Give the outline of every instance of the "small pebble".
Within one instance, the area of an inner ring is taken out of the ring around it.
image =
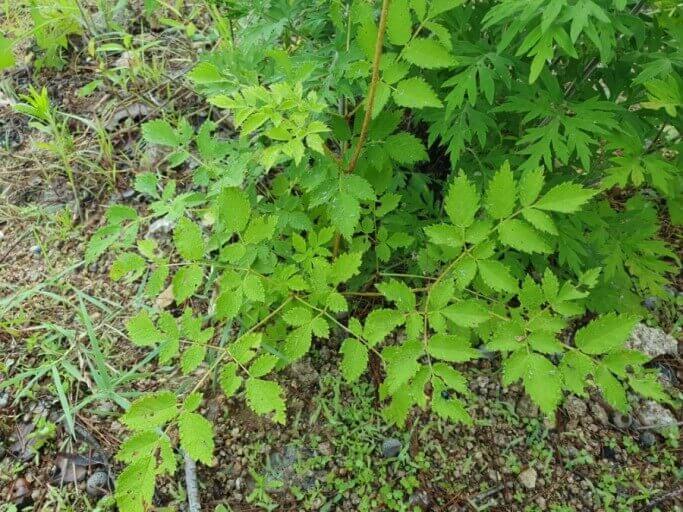
[[[656,436],[650,430],[645,430],[640,436],[639,440],[641,445],[645,448],[652,447],[656,442]]]
[[[400,453],[402,445],[401,441],[397,439],[393,438],[388,438],[383,441],[381,449],[382,456],[386,458],[390,458],[395,457]]]
[[[96,471],[87,479],[86,486],[86,490],[89,496],[100,496],[106,494],[108,490],[108,484],[109,478],[107,473],[103,471]]]
[[[30,248],[31,255],[38,256],[41,254],[42,250],[40,245],[35,245]]]
[[[621,429],[626,429],[630,427],[632,423],[632,417],[628,414],[623,414],[618,412],[614,414],[612,419],[615,426]]]

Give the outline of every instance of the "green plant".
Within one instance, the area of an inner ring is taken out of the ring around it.
[[[527,394],[551,419],[567,393],[588,397],[588,386],[596,386],[607,402],[620,411],[628,410],[627,389],[656,400],[668,400],[645,355],[625,348],[625,343],[640,314],[645,293],[661,296],[678,260],[666,243],[656,238],[661,214],[675,221],[681,181],[673,171],[679,161],[676,86],[681,62],[676,45],[675,14],[664,5],[642,17],[643,1],[629,7],[625,1],[508,0],[467,5],[441,0],[383,0],[381,7],[362,1],[319,1],[255,5],[234,2],[229,19],[244,35],[240,45],[227,45],[204,57],[189,77],[239,133],[239,139],[223,139],[217,122],[207,121],[196,130],[188,118],[154,120],[142,125],[143,142],[167,148],[166,166],[194,165],[193,188],[184,191],[162,171],[137,175],[134,188],[151,202],[145,213],[117,204],[107,211],[107,224],[94,234],[85,257],[90,262],[113,250],[112,279],[139,283],[146,302],[127,322],[127,335],[135,346],[156,348],[161,365],[177,365],[185,378],[182,390],[161,390],[138,397],[121,419],[134,434],[122,445],[118,458],[128,465],[118,478],[117,501],[123,512],[140,512],[151,502],[157,475],[175,472],[174,439],[191,458],[210,464],[213,450],[212,424],[196,412],[209,382],[215,379],[227,396],[242,395],[253,412],[286,422],[285,391],[275,376],[278,370],[303,357],[315,343],[332,343],[341,334],[341,372],[348,382],[359,380],[372,356],[382,364],[384,378],[379,391],[385,421],[403,427],[414,408],[430,410],[443,420],[472,424],[465,402],[470,389],[458,366],[491,351],[501,361],[503,385],[521,382]],[[174,225],[171,247],[140,235],[150,221],[161,219]],[[150,305],[167,289],[173,296],[175,311]],[[672,43],[656,55],[646,49]],[[627,187],[622,201],[613,186]],[[648,182],[654,190],[636,190]]]

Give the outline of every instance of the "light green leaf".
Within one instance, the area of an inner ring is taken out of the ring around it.
[[[554,235],[558,235],[558,230],[552,218],[546,213],[542,211],[531,208],[528,208],[522,211],[522,217],[538,230]]]
[[[512,275],[507,267],[501,262],[494,260],[482,260],[477,262],[481,278],[487,285],[496,291],[503,291],[513,293],[517,291],[518,287],[518,281]]]
[[[416,77],[401,80],[397,85],[393,95],[395,101],[397,105],[412,108],[418,108],[433,107],[438,108],[442,107],[442,103],[429,85],[422,78]]]
[[[522,174],[519,181],[519,187],[518,187],[521,206],[529,206],[536,200],[542,189],[544,184],[544,172],[542,167],[531,169],[526,169]]]
[[[364,336],[372,348],[387,336],[397,327],[405,322],[405,316],[398,311],[390,309],[374,309],[366,318],[364,329]]]
[[[235,188],[224,188],[217,198],[216,205],[218,217],[221,223],[225,226],[228,233],[242,232],[246,226],[251,214],[251,207],[250,202],[247,196],[242,190]]]
[[[181,448],[194,460],[208,465],[212,464],[214,447],[214,436],[212,424],[201,415],[193,412],[184,412],[179,416],[178,423],[180,443]]]
[[[475,187],[464,174],[460,174],[453,181],[449,187],[447,196],[444,202],[444,208],[452,223],[457,226],[465,228],[470,226],[474,222],[474,218],[479,208],[480,197]]]
[[[444,68],[455,66],[457,62],[454,56],[442,45],[434,39],[420,38],[414,38],[404,49],[403,56],[408,62],[421,68],[431,69]]]
[[[509,219],[502,222],[499,228],[500,241],[504,244],[522,252],[531,253],[551,253],[553,249],[542,237],[537,231],[528,224],[518,219]]]
[[[245,393],[248,406],[257,414],[264,415],[272,414],[273,421],[284,425],[286,420],[286,409],[285,402],[282,396],[283,391],[279,384],[275,382],[256,378],[248,378],[245,384]]]
[[[9,68],[15,65],[15,59],[12,50],[12,41],[4,37],[0,37],[0,70],[4,69]]]
[[[200,226],[185,217],[181,217],[178,222],[175,228],[173,237],[174,243],[178,252],[182,258],[188,261],[194,261],[202,259],[205,251],[205,245]]]
[[[156,328],[151,318],[146,310],[142,310],[134,316],[130,318],[126,324],[128,335],[132,343],[139,347],[153,346],[165,339],[164,334]]]
[[[175,131],[167,121],[161,120],[155,120],[144,123],[142,126],[142,132],[144,140],[150,143],[166,146],[175,147],[180,146],[181,141]]]
[[[457,248],[458,247],[462,247],[465,241],[462,228],[447,224],[438,224],[438,225],[425,226],[424,230],[430,241],[434,244]]]
[[[448,306],[441,311],[443,315],[456,324],[462,327],[475,327],[489,319],[489,311],[485,304],[481,301],[472,299],[470,300],[464,300]]]
[[[361,342],[354,338],[347,338],[341,343],[340,352],[343,356],[340,368],[343,376],[349,382],[355,382],[365,370],[368,363],[368,349]]]
[[[347,281],[359,273],[362,260],[362,252],[353,252],[351,253],[344,253],[339,255],[332,264],[329,277],[330,283],[336,286]]]
[[[176,417],[178,410],[175,394],[169,391],[158,392],[147,394],[135,400],[125,414],[121,417],[121,421],[129,428],[133,430],[150,430],[162,426]]]
[[[228,362],[221,370],[219,378],[219,383],[223,391],[228,398],[235,394],[241,385],[242,381],[241,377],[237,374],[238,366],[236,362]]]
[[[172,285],[173,295],[177,304],[181,304],[182,303],[195,293],[201,284],[203,277],[203,270],[198,264],[194,263],[190,265],[182,267],[177,271],[172,280]]]
[[[420,161],[425,161],[429,159],[423,142],[415,136],[406,132],[401,132],[387,137],[385,141],[385,149],[388,153],[390,158],[400,164],[406,165],[410,165]]]
[[[416,300],[414,292],[404,282],[393,279],[377,284],[376,287],[387,300],[394,302],[400,311],[409,312],[413,311],[416,306]]]
[[[628,411],[629,407],[625,389],[622,385],[612,374],[607,368],[601,365],[596,369],[594,376],[595,383],[602,393],[606,401],[613,407],[619,411],[625,413]]]
[[[505,162],[488,183],[485,200],[486,209],[491,217],[495,219],[501,219],[507,217],[512,214],[516,201],[516,189],[514,177],[508,162]]]
[[[586,189],[578,184],[570,182],[566,182],[554,187],[536,202],[534,206],[539,209],[565,213],[572,213],[579,210],[586,202],[596,194],[596,190]]]
[[[401,46],[406,44],[410,39],[412,32],[412,22],[409,7],[408,0],[393,0],[390,4],[387,16],[387,38],[390,43]]]
[[[435,358],[450,362],[466,362],[480,357],[478,351],[472,348],[469,341],[465,338],[459,336],[443,334],[434,334],[429,340],[427,346],[427,352]]]
[[[623,347],[638,320],[637,317],[626,315],[618,315],[613,313],[609,313],[594,320],[586,326],[577,331],[575,337],[575,343],[578,348],[585,353],[590,354],[603,354]]]
[[[329,213],[332,223],[342,235],[348,240],[352,238],[360,218],[360,205],[357,199],[350,194],[345,192],[340,192],[336,197],[330,206]]]
[[[256,302],[265,302],[265,291],[261,277],[255,274],[251,273],[244,278],[242,285],[242,288],[245,296],[249,299]]]
[[[553,417],[555,412],[563,397],[562,392],[562,380],[558,369],[545,357],[539,354],[531,353],[526,358],[526,371],[524,377],[524,386],[531,399],[536,403],[544,414]]]

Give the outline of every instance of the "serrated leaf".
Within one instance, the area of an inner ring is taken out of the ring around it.
[[[380,389],[380,398],[392,395],[403,385],[415,376],[420,368],[420,365],[417,360],[422,354],[422,344],[414,339],[409,341],[405,341],[402,345],[386,347],[382,352],[382,357],[385,367],[386,377]]]
[[[251,206],[248,197],[242,190],[235,188],[224,188],[220,193],[216,200],[216,206],[219,220],[225,226],[228,233],[241,232],[244,230],[251,215]]]
[[[469,341],[465,338],[459,336],[443,334],[440,333],[432,335],[427,344],[427,352],[435,358],[450,362],[463,362],[472,360],[479,357],[478,351],[472,348]]]
[[[339,255],[332,264],[330,271],[329,277],[330,283],[336,286],[347,281],[359,273],[362,260],[362,252],[353,252],[351,253],[344,253]]]
[[[238,366],[235,362],[229,362],[221,370],[219,378],[219,383],[223,391],[228,398],[235,394],[241,385],[242,383],[242,378],[237,374]]]
[[[475,187],[464,174],[460,174],[453,181],[449,187],[448,193],[444,203],[444,209],[453,224],[457,226],[465,228],[470,226],[474,222],[474,218],[479,208],[480,197]]]
[[[309,351],[312,341],[312,330],[310,324],[306,324],[291,331],[286,336],[282,350],[284,354],[290,361],[294,361],[304,356]]]
[[[481,301],[473,300],[465,300],[452,304],[441,310],[442,314],[457,325],[464,327],[475,327],[489,319],[490,315],[487,307]]]
[[[164,334],[156,328],[151,318],[146,310],[142,310],[138,313],[129,319],[126,324],[128,335],[132,343],[139,347],[153,346],[165,339]]]
[[[436,376],[442,380],[448,390],[452,390],[462,394],[467,394],[469,391],[465,377],[459,372],[446,363],[439,362],[432,365],[433,371]]]
[[[347,338],[341,343],[340,352],[343,356],[340,368],[343,376],[349,382],[353,382],[357,380],[366,369],[368,362],[368,349],[361,342],[354,338]]]
[[[508,386],[513,383],[523,378],[526,372],[528,364],[528,352],[526,346],[514,352],[503,361],[503,377],[502,381],[504,386]]]
[[[116,484],[115,498],[119,509],[128,512],[146,512],[153,498],[156,480],[156,468],[154,456],[146,456],[138,459],[125,468],[117,477]]]
[[[406,44],[409,40],[412,33],[412,22],[409,7],[408,0],[393,0],[390,5],[387,17],[387,38],[390,43],[401,46]]]
[[[477,262],[479,273],[483,281],[490,287],[496,291],[503,291],[513,293],[517,291],[518,287],[518,281],[512,275],[507,267],[501,262],[494,260],[482,260]]]
[[[435,385],[434,393],[432,399],[431,407],[434,412],[444,419],[458,423],[462,423],[466,425],[472,425],[473,422],[471,417],[460,400],[454,397],[445,398],[438,385]]]
[[[553,249],[542,237],[535,229],[525,222],[518,219],[508,219],[501,223],[499,227],[499,236],[502,243],[519,251],[530,253],[551,253]]]
[[[387,300],[394,302],[400,311],[409,312],[414,310],[416,306],[416,300],[414,292],[404,282],[393,279],[377,284],[376,287]]]
[[[398,311],[391,309],[375,309],[366,317],[363,333],[370,346],[373,347],[380,342],[394,330],[394,329],[405,322],[405,316]]]
[[[457,248],[458,247],[462,247],[465,241],[462,228],[447,224],[436,224],[438,225],[425,226],[424,230],[431,243]]]
[[[621,412],[626,413],[629,408],[628,402],[625,389],[621,384],[612,374],[608,369],[603,366],[599,366],[595,372],[594,377],[595,384],[597,385],[606,401],[613,407]]]
[[[285,402],[282,396],[283,390],[277,382],[255,378],[248,378],[245,384],[245,393],[248,406],[257,414],[262,415],[268,415],[272,413],[272,417],[273,421],[284,425],[286,421],[286,409]]]
[[[129,428],[133,430],[150,430],[162,426],[176,417],[178,410],[175,394],[169,391],[162,391],[145,395],[135,400],[125,414],[121,417],[121,421]]]
[[[173,240],[177,250],[181,257],[188,261],[194,261],[202,259],[205,249],[205,245],[201,229],[196,223],[185,217],[181,217],[178,222],[174,230]]]
[[[558,230],[552,218],[546,213],[542,211],[530,208],[528,208],[522,211],[522,215],[526,221],[530,223],[534,227],[539,230],[554,235],[558,235]]]
[[[206,355],[206,346],[194,344],[186,349],[181,356],[180,364],[182,372],[186,375],[193,371],[201,365]]]
[[[543,413],[554,418],[554,414],[562,399],[562,382],[560,374],[558,370],[546,357],[532,353],[527,356],[526,361],[526,369],[524,377],[524,386],[525,390],[530,397],[539,407]]]
[[[403,51],[403,56],[408,62],[421,68],[432,69],[445,68],[454,66],[458,63],[450,51],[434,39],[420,38],[415,38],[407,44]]]
[[[422,78],[416,77],[401,80],[397,85],[393,94],[394,100],[397,105],[417,109],[429,107],[440,108],[442,104],[438,97],[430,86]]]
[[[360,218],[360,205],[357,199],[350,194],[345,192],[340,192],[330,206],[329,213],[332,223],[342,235],[348,240],[352,238]]]
[[[406,132],[402,132],[386,137],[384,149],[388,152],[390,158],[400,164],[405,165],[410,165],[422,161],[428,160],[428,156],[423,142],[415,136]]]
[[[595,195],[596,190],[586,189],[578,184],[570,182],[566,182],[556,186],[549,191],[535,203],[534,207],[538,209],[566,213],[572,213],[580,210],[583,205]]]
[[[132,273],[131,279],[137,279],[146,267],[146,261],[139,255],[134,253],[126,252],[118,255],[110,268],[109,276],[114,281],[118,281],[128,274]]]
[[[495,219],[501,219],[507,217],[512,214],[516,201],[516,187],[513,174],[507,161],[496,173],[488,183],[485,200],[486,209],[491,217]]]
[[[539,168],[527,169],[522,173],[519,182],[519,192],[520,202],[522,206],[529,206],[537,199],[544,185],[544,172],[542,167],[537,167]]]
[[[150,143],[166,146],[175,147],[180,146],[181,141],[175,131],[167,121],[161,120],[155,120],[144,123],[142,126],[142,132],[144,140]]]
[[[265,291],[261,277],[255,274],[251,273],[244,278],[242,285],[243,293],[249,299],[256,302],[265,302]]]
[[[136,433],[124,441],[120,446],[116,456],[117,460],[125,462],[132,462],[140,458],[152,455],[157,448],[160,436],[158,432],[151,430],[147,430]]]
[[[586,326],[577,331],[575,337],[575,344],[580,350],[587,354],[604,354],[623,347],[638,320],[638,318],[632,316],[610,313],[594,320]]]
[[[666,402],[670,400],[662,385],[662,383],[654,372],[643,376],[628,375],[628,381],[633,390],[642,396],[662,402]]]
[[[259,378],[268,374],[275,366],[279,360],[279,358],[272,354],[262,354],[253,360],[249,368],[249,376]]]
[[[172,285],[173,295],[177,304],[181,304],[195,293],[201,284],[203,277],[203,270],[198,264],[194,263],[193,264],[179,268],[172,280]]]
[[[214,447],[214,436],[212,424],[201,415],[193,412],[184,412],[179,416],[178,421],[180,444],[181,448],[194,460],[208,465],[212,464]]]

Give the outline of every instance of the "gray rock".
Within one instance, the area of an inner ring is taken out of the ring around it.
[[[163,217],[152,222],[148,228],[147,235],[151,235],[155,234],[160,233],[166,234],[170,232],[174,225],[174,223],[166,217]]]
[[[108,492],[109,484],[109,477],[106,471],[96,471],[87,479],[86,486],[86,490],[89,496],[100,496],[105,494]]]
[[[672,336],[659,329],[649,327],[644,324],[637,324],[626,343],[626,348],[642,352],[653,358],[660,355],[669,354],[676,355],[678,351],[678,345],[676,339]]]
[[[567,426],[567,430],[573,430],[577,428],[580,422],[587,414],[588,408],[585,402],[576,396],[570,396],[565,400],[564,408],[569,416],[569,420]]]
[[[535,417],[539,415],[539,409],[537,405],[525,394],[519,400],[516,406],[516,414],[522,418],[526,418]]]
[[[670,411],[655,401],[649,400],[642,403],[642,406],[638,409],[637,414],[640,419],[643,426],[658,432],[665,430],[676,425],[677,423],[676,419]]]
[[[630,427],[632,423],[632,418],[630,414],[625,414],[617,412],[613,415],[612,421],[615,426],[620,429],[626,429]]]
[[[609,417],[606,411],[599,404],[595,403],[591,403],[590,408],[592,414],[595,419],[600,425],[605,426],[609,426]]]
[[[411,496],[409,500],[409,506],[413,507],[417,506],[424,510],[429,510],[430,504],[431,506],[431,501],[428,495],[425,491],[421,490],[416,490]]]
[[[40,245],[33,245],[30,249],[31,254],[35,257],[37,257],[41,254],[42,250]]]
[[[648,448],[652,446],[656,443],[656,436],[650,431],[646,430],[641,434],[639,439],[640,443],[644,448]]]
[[[528,468],[520,473],[518,477],[521,484],[526,488],[530,490],[536,488],[537,476],[537,471],[533,468]]]
[[[401,452],[402,444],[400,440],[393,438],[388,438],[383,441],[381,449],[382,456],[386,458],[390,458],[395,457]]]

